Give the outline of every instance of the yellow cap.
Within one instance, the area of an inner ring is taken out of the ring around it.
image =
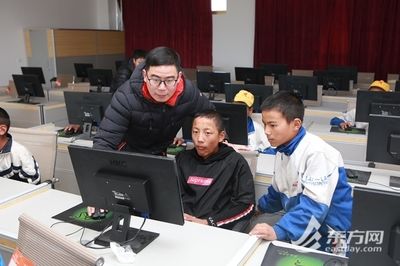
[[[252,107],[254,103],[254,95],[248,91],[244,90],[240,90],[235,96],[234,98],[234,102],[241,102],[245,103],[248,107]]]
[[[378,80],[374,81],[370,86],[369,89],[374,88],[372,87],[378,88],[386,92],[390,91],[390,85],[384,81],[382,80]]]

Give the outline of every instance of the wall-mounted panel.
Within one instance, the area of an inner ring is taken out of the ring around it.
[[[97,31],[97,53],[105,55],[106,54],[124,54],[125,50],[125,43],[124,32],[116,31]]]
[[[96,31],[90,30],[54,30],[54,38],[56,58],[57,57],[82,56],[95,55],[97,54],[96,43]]]

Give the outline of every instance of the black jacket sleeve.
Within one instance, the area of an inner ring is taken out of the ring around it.
[[[131,112],[130,110],[131,108],[127,96],[123,90],[119,90],[114,94],[109,106],[106,110],[104,117],[96,134],[93,140],[93,148],[109,150],[116,150],[121,143],[125,135],[128,130],[130,119]],[[129,82],[123,85],[129,86]]]

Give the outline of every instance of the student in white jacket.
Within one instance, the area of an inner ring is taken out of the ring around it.
[[[344,113],[342,117],[335,117],[331,119],[330,124],[330,125],[334,125],[338,126],[343,129],[354,126],[358,128],[366,128],[368,127],[368,123],[362,122],[356,122],[355,119],[356,113],[356,109],[354,108]],[[369,90],[370,91],[378,91],[389,92],[390,90],[390,85],[384,81],[382,80],[376,80],[370,85]]]
[[[240,90],[234,97],[234,102],[238,103],[242,103],[246,104],[247,108],[247,113],[248,119],[247,123],[248,135],[248,147],[252,150],[256,151],[263,152],[271,146],[264,132],[263,126],[256,122],[252,120],[251,116],[253,112],[254,95],[248,91],[244,90]]]
[[[10,125],[10,118],[8,114],[4,109],[0,107],[0,178],[7,178],[34,184],[40,183],[40,174],[38,165],[36,161],[30,152],[22,145],[13,140],[11,135],[8,132]]]
[[[343,160],[339,152],[320,138],[306,131],[302,125],[304,113],[304,106],[300,98],[290,91],[281,91],[265,99],[261,107],[263,122],[265,126],[265,132],[271,145],[276,147],[277,152],[275,156],[274,175],[266,194],[258,200],[258,210],[264,214],[254,218],[255,225],[249,233],[267,240],[275,240],[286,241],[296,244],[339,254],[343,251],[337,247],[338,241],[344,239],[346,231],[350,229],[351,223],[352,203],[351,188],[347,181]],[[279,213],[270,220],[270,215]],[[346,243],[344,240],[339,243]]]

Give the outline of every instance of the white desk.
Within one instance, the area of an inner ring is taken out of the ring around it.
[[[243,246],[254,238],[246,234],[231,231],[214,227],[187,222],[184,226],[180,226],[151,220],[147,220],[143,229],[160,233],[160,236],[156,239],[136,256],[135,264],[140,265],[226,265],[230,262],[232,266],[237,264],[231,259],[240,260],[241,256],[235,255],[239,252],[243,252]],[[26,213],[32,216],[46,225],[49,226],[58,221],[50,217],[81,202],[81,198],[79,196],[55,190],[50,189],[0,211],[0,218],[2,222],[0,226],[0,238],[5,238],[14,241],[17,239],[18,231],[18,224],[17,219],[22,213]],[[109,249],[92,251],[105,258],[106,265],[120,265],[116,261],[114,256]],[[63,234],[71,233],[80,227],[70,224],[61,224],[52,227]],[[132,217],[131,227],[139,227],[142,221],[142,218]],[[83,239],[90,239],[98,233],[87,229]],[[79,233],[71,236],[71,239],[77,241],[81,235]]]
[[[330,132],[331,126],[328,124],[312,123],[307,130],[312,133],[318,136],[335,148],[340,152],[344,160],[344,161],[353,163],[356,162],[364,162],[366,158],[367,135],[362,135],[346,133],[340,133]]]
[[[36,105],[19,103],[9,102],[5,100],[0,103],[1,107],[5,109],[8,113],[14,127],[18,127],[27,128],[36,126],[47,123],[53,123],[57,126],[65,126],[68,122],[66,110],[65,103],[57,102],[49,102],[43,101],[43,104],[38,104]]]
[[[50,186],[47,182],[39,185],[34,185],[5,178],[0,178],[0,210],[9,204],[11,204],[15,200],[20,199],[23,197],[27,196],[32,193],[40,193],[43,189],[47,190]]]

